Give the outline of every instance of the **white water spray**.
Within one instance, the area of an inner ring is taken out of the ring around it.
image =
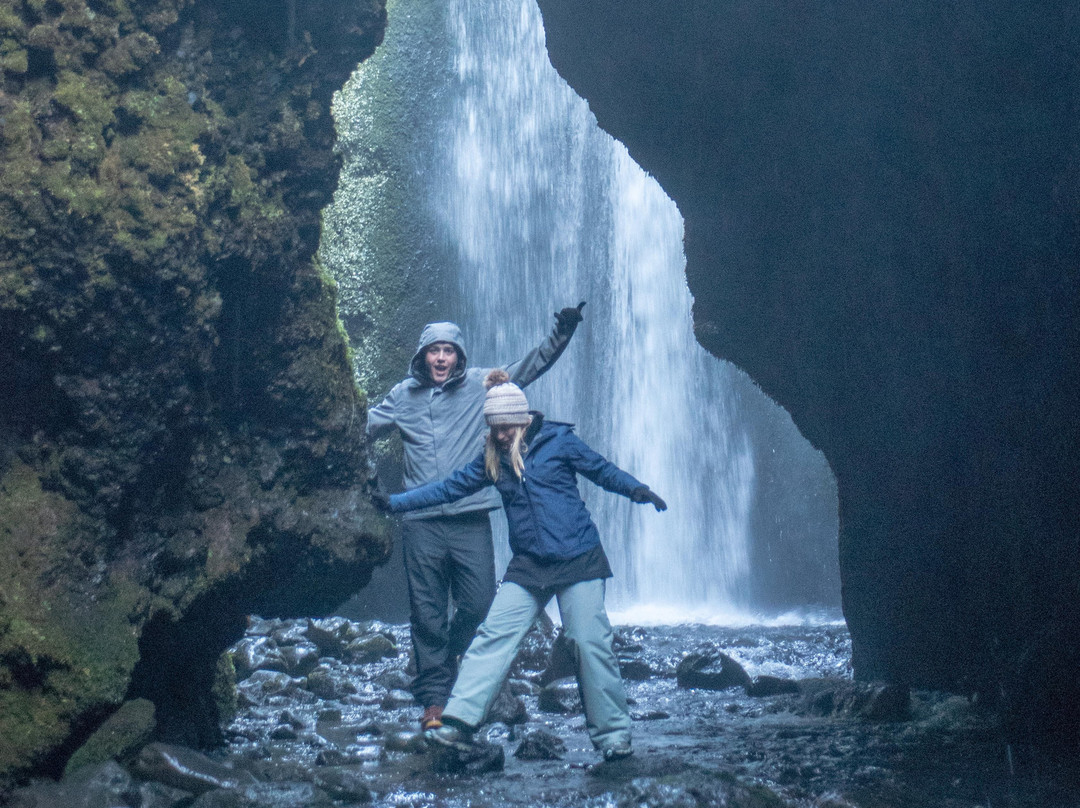
[[[459,257],[458,283],[467,321],[485,356],[508,357],[541,334],[555,308],[587,300],[588,337],[574,342],[546,381],[529,390],[532,403],[555,419],[574,421],[582,438],[667,498],[671,510],[661,515],[584,483],[581,488],[599,526],[616,573],[608,598],[614,612],[634,612],[633,622],[726,616],[746,606],[747,551],[753,468],[746,442],[732,423],[726,368],[702,350],[692,335],[691,298],[685,282],[681,216],[656,182],[633,162],[623,146],[599,129],[586,103],[560,78],[547,58],[540,12],[531,0],[452,0],[448,5],[456,77],[444,171],[434,171],[434,211]]]

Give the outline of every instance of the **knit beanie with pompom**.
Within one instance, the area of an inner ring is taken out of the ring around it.
[[[501,369],[495,369],[489,372],[485,380],[486,394],[483,410],[486,421],[489,426],[504,425],[525,425],[530,422],[529,407],[526,396],[518,386],[510,381],[507,372]]]

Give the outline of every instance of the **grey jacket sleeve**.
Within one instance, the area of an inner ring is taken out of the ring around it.
[[[558,359],[562,354],[573,335],[573,330],[569,333],[561,333],[557,323],[549,335],[536,347],[519,360],[503,367],[510,377],[510,381],[523,388],[544,374]]]
[[[382,437],[389,433],[396,426],[395,419],[396,406],[395,405],[397,388],[396,387],[377,405],[368,409],[367,417],[366,434],[369,439]]]

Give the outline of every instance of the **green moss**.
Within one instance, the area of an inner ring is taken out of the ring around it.
[[[103,763],[110,760],[123,760],[131,756],[140,748],[150,741],[156,725],[154,705],[149,701],[144,699],[136,699],[124,703],[75,753],[69,760],[64,772],[65,776],[85,766]]]
[[[21,74],[26,72],[28,68],[28,52],[14,39],[2,39],[0,43],[0,70]]]
[[[82,521],[72,503],[55,493],[43,490],[38,472],[16,460],[0,478],[0,557],[7,559],[0,572],[0,680],[8,685],[0,689],[0,772],[6,771],[51,748],[70,731],[69,721],[96,705],[118,704],[122,698],[128,675],[138,658],[137,636],[132,629],[132,617],[139,613],[146,596],[140,588],[122,580],[95,587],[93,593],[86,593],[82,575],[57,576],[55,572],[73,564],[68,553],[78,544]],[[73,582],[79,589],[69,592],[56,580]]]
[[[0,32],[8,33],[16,35],[25,35],[25,24],[22,19],[15,11],[10,3],[0,4]]]
[[[232,654],[227,651],[218,658],[211,694],[215,704],[219,718],[222,723],[228,723],[236,714],[238,709],[237,674]]]
[[[114,98],[107,86],[95,79],[93,74],[75,72],[68,70],[60,73],[53,95],[54,100],[73,114],[77,120],[86,124],[100,135],[101,131],[114,121]]]

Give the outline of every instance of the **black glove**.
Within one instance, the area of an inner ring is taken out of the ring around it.
[[[557,330],[560,335],[568,335],[573,333],[579,323],[583,320],[582,309],[587,301],[581,301],[577,307],[566,307],[562,309],[554,314],[557,322]]]
[[[381,491],[374,491],[370,493],[370,500],[374,507],[383,513],[390,513],[391,511],[389,495]]]
[[[657,511],[663,511],[667,509],[667,505],[665,501],[647,487],[643,486],[634,489],[631,493],[630,497],[632,501],[639,504],[648,502],[652,503]]]

